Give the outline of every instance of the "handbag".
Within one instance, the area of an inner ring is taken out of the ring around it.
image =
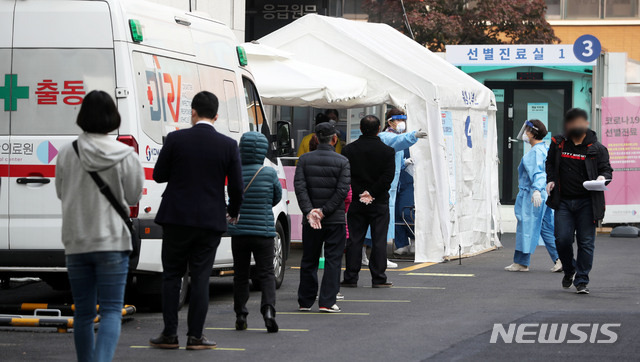
[[[98,187],[100,192],[105,196],[111,205],[122,219],[124,222],[131,235],[132,250],[129,256],[129,269],[134,271],[137,266],[140,254],[141,239],[132,219],[129,216],[127,209],[122,207],[122,206],[111,191],[109,187],[99,175],[94,171],[87,171],[95,183]],[[80,158],[77,139],[72,144],[77,156]]]

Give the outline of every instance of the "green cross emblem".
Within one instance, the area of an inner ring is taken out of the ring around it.
[[[17,99],[29,99],[29,86],[17,86],[18,82],[18,74],[5,74],[5,79],[4,86],[0,87],[0,99],[4,99],[4,111],[17,111]]]

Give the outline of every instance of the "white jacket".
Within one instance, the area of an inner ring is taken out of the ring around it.
[[[144,171],[134,149],[116,140],[114,136],[84,133],[78,137],[79,158],[71,144],[64,146],[60,151],[57,159],[55,183],[58,197],[62,202],[62,240],[67,255],[93,252],[112,251],[131,251],[131,237],[124,222],[95,183],[87,171],[97,171],[99,175],[109,187],[116,199],[121,201],[123,209],[128,205],[135,205],[141,198],[144,179]]]

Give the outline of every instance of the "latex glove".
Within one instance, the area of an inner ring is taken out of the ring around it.
[[[535,190],[532,195],[531,201],[533,204],[533,206],[537,208],[541,206],[542,204],[542,200],[540,191],[536,190]]]
[[[607,179],[603,176],[598,176],[596,180],[599,181],[603,181]]]
[[[546,187],[547,194],[550,194],[553,189],[554,189],[555,185],[555,183],[553,182],[549,182]]]
[[[416,132],[415,136],[418,138],[427,138],[428,135],[427,132],[419,130],[419,131]]]
[[[412,164],[414,164],[414,160],[412,158],[408,158],[404,160],[404,166],[414,165]]]

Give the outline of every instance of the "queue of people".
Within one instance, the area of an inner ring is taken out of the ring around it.
[[[213,349],[217,344],[202,335],[209,304],[209,279],[221,236],[227,231],[231,235],[234,264],[234,307],[237,330],[247,330],[250,263],[253,254],[262,296],[260,308],[268,333],[280,330],[276,321],[276,286],[273,266],[275,233],[272,207],[281,200],[282,190],[275,169],[263,166],[269,145],[265,136],[257,132],[245,133],[239,144],[214,129],[218,114],[218,98],[205,90],[192,99],[192,127],[168,134],[153,173],[154,181],[167,184],[155,221],[163,228],[162,256],[163,270],[162,301],[164,328],[149,344],[160,349],[179,349],[178,310],[181,281],[188,271],[192,283],[187,322],[187,350]],[[357,288],[366,238],[371,240],[370,268],[372,288],[389,288],[394,284],[386,278],[388,239],[396,239],[396,253],[407,253],[406,229],[403,238],[394,236],[397,226],[393,218],[403,215],[412,185],[413,163],[407,149],[428,134],[421,131],[406,132],[406,114],[393,108],[387,115],[384,131],[379,119],[371,114],[360,119],[361,136],[337,153],[340,142],[336,126],[337,112],[323,113],[307,143],[309,150],[301,155],[295,173],[295,191],[303,216],[303,250],[298,291],[299,311],[310,311],[317,299],[320,312],[339,313],[340,287]],[[138,203],[143,191],[144,171],[133,149],[108,136],[120,126],[120,116],[113,100],[106,92],[94,91],[85,96],[76,122],[84,132],[71,144],[59,150],[56,172],[56,189],[63,208],[62,236],[75,306],[75,342],[78,361],[109,361],[113,358],[119,335],[133,233],[126,207]],[[553,137],[550,149],[543,141],[547,128],[538,120],[526,121],[522,139],[531,146],[518,168],[520,187],[516,204],[518,227],[514,263],[505,269],[512,271],[528,271],[532,253],[542,237],[554,265],[552,271],[564,271],[562,287],[576,286],[577,293],[588,293],[589,272],[592,268],[596,222],[604,217],[604,193],[585,189],[582,182],[595,179],[610,183],[612,175],[608,152],[589,127],[586,111],[574,108],[566,114],[563,134]],[[98,303],[102,322],[96,337],[92,329]],[[318,283],[319,258],[324,250],[325,264],[322,282]],[[344,253],[347,265],[341,279],[340,275]],[[574,235],[578,249],[576,260],[573,255]]]

